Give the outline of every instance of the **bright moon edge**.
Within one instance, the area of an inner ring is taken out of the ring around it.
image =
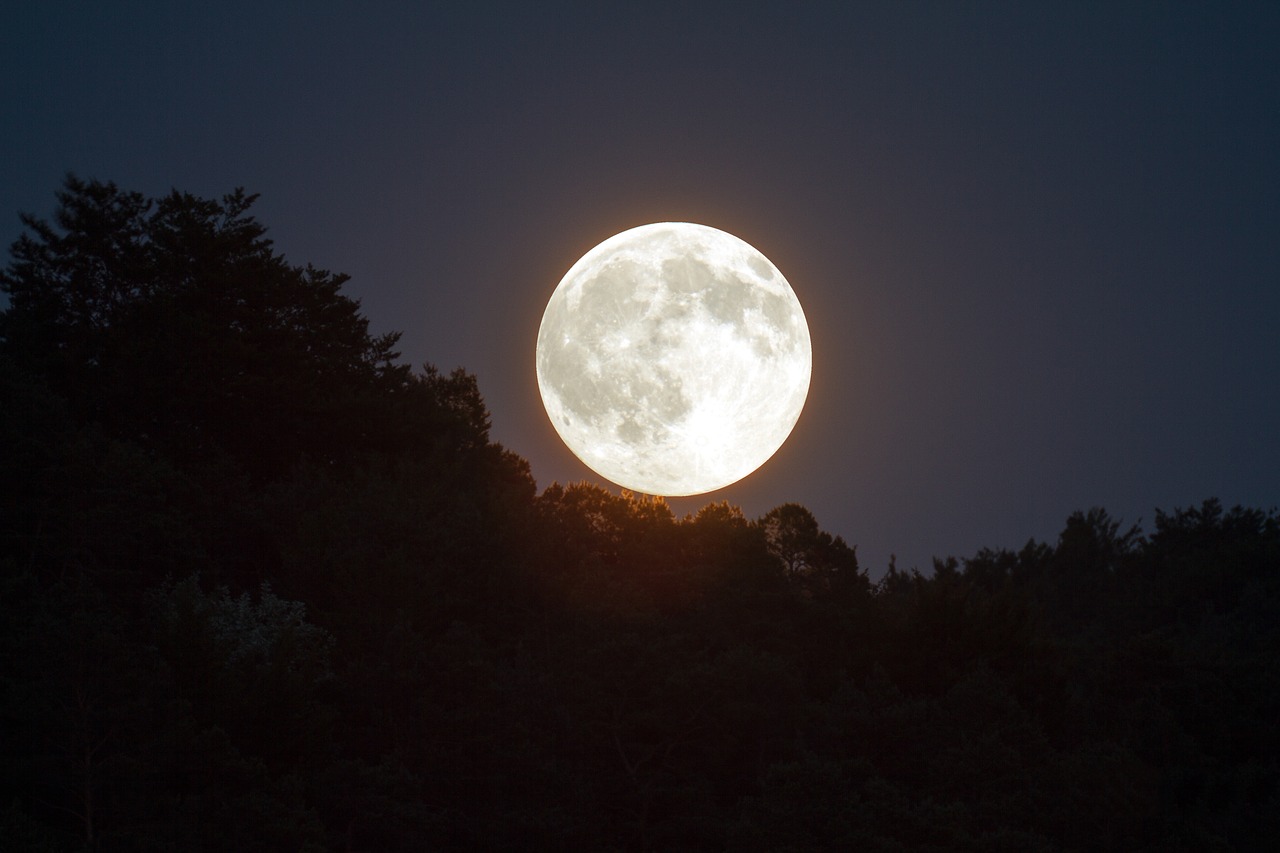
[[[700,224],[667,222],[641,226],[616,234],[590,250],[569,269],[551,296],[539,330],[536,359],[538,385],[549,418],[568,448],[593,471],[628,490],[662,496],[697,495],[723,488],[754,472],[782,446],[797,421],[809,390],[812,356],[808,326],[798,299],[780,271],[758,250],[731,234]]]

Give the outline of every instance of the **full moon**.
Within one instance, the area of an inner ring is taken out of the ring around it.
[[[776,452],[794,427],[807,397],[812,363],[810,334],[800,303],[784,276],[761,252],[735,236],[704,225],[666,222],[633,227],[598,244],[569,269],[551,296],[537,336],[536,369],[540,393],[551,422],[569,449],[592,470],[624,488],[653,495],[674,496],[701,494],[732,484],[756,470]]]

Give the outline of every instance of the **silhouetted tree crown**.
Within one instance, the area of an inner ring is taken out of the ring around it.
[[[348,277],[285,262],[249,211],[257,197],[237,190],[216,202],[176,191],[158,199],[72,176],[66,179],[52,223],[25,214],[22,219],[28,229],[11,248],[12,261],[0,276],[11,305],[0,319],[0,339],[5,353],[23,368],[43,377],[53,391],[71,402],[79,417],[99,423],[110,434],[184,458],[226,454],[253,477],[278,476],[287,460],[305,454],[324,460],[368,441],[367,409],[411,385],[409,368],[395,364],[397,334],[372,336],[357,303],[339,292]]]

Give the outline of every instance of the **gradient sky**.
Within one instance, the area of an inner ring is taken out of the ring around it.
[[[754,517],[783,502],[799,502],[853,545],[874,577],[896,552],[899,566],[927,569],[933,557],[1055,539],[1070,512],[1099,505],[1130,524],[1208,498],[1271,509],[1280,497],[1280,4],[1144,3],[78,3],[6,4],[0,15],[0,239],[6,247],[20,233],[19,210],[48,216],[66,171],[157,195],[174,188],[215,197],[239,185],[262,196],[254,211],[290,261],[346,272],[375,333],[401,329],[404,358],[474,372],[493,415],[493,438],[530,460],[539,485],[599,478],[575,460],[551,429],[535,389],[533,350],[542,311],[559,278],[580,255],[614,232],[656,220],[693,220],[732,232],[765,252],[792,283],[810,320],[816,357],[810,399],[789,442],[757,473],[719,493],[671,502],[679,514],[724,498]]]

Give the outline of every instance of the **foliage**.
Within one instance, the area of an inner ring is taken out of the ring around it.
[[[284,264],[248,212],[253,197],[236,192],[215,203],[178,193],[157,199],[69,178],[53,226],[31,219],[1,282],[13,300],[0,325],[0,850],[736,849],[753,850],[1263,850],[1280,834],[1280,668],[1280,515],[1216,503],[1156,513],[1153,531],[1128,528],[1098,508],[1071,515],[1057,541],[937,560],[931,573],[891,569],[873,587],[851,547],[793,502],[751,520],[724,502],[678,519],[664,501],[579,483],[536,490],[525,461],[490,441],[488,414],[473,376],[394,365],[394,336],[372,337],[338,276]]]
[[[187,464],[225,457],[253,477],[277,476],[302,454],[326,461],[346,455],[346,448],[372,438],[358,416],[380,396],[404,393],[409,371],[393,364],[396,335],[371,336],[355,302],[338,293],[346,276],[286,264],[249,211],[256,197],[237,190],[216,202],[176,191],[155,201],[109,184],[68,177],[53,224],[24,215],[28,231],[11,248],[13,260],[0,278],[11,303],[0,324],[5,352],[69,402],[80,418],[100,424],[108,433]]]

